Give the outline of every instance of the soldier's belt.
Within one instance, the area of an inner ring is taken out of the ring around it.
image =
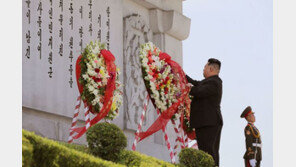
[[[255,147],[260,147],[261,149],[262,145],[258,143],[253,143],[251,144]]]

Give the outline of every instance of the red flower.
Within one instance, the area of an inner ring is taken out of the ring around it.
[[[153,76],[154,74],[155,73],[150,71],[147,73]]]
[[[97,82],[101,82],[102,80],[102,78],[95,78],[94,81]]]
[[[155,53],[153,54],[158,54],[156,52],[157,48],[155,48],[153,52]]]
[[[156,85],[156,89],[159,90],[159,85]]]
[[[153,61],[152,57],[148,57],[148,60],[151,64]]]
[[[169,93],[168,92],[168,88],[166,86],[165,88],[164,91],[165,89],[165,94]]]
[[[95,68],[95,72],[98,73],[99,73],[100,69],[99,68]]]
[[[149,49],[148,53],[148,57],[152,56],[151,55],[151,51]]]

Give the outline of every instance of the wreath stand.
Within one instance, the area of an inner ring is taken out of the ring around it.
[[[199,149],[195,140],[191,140],[185,133],[183,129],[181,127],[181,123],[179,123],[178,127],[176,123],[172,118],[171,121],[174,126],[174,131],[176,132],[177,136],[177,137],[175,140],[175,145],[173,149],[172,149],[167,132],[166,133],[166,128],[161,129],[164,133],[164,137],[166,145],[170,155],[171,162],[175,164],[176,163],[177,149],[180,144],[182,150],[184,148],[192,148]],[[151,99],[150,98],[148,94],[146,98],[146,100],[145,98],[143,109],[138,126],[138,128],[135,134],[135,139],[132,146],[132,150],[135,151],[136,149],[136,147],[139,141],[139,134],[142,129],[143,120],[144,120],[146,113],[148,104]],[[158,111],[157,109],[157,114],[160,115],[159,109]],[[191,143],[191,146],[189,147],[189,143]]]

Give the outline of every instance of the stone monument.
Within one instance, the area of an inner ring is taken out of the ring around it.
[[[75,74],[75,61],[87,43],[96,40],[106,43],[108,48],[116,58],[116,64],[121,70],[120,80],[124,85],[123,89],[124,95],[124,103],[120,110],[119,115],[113,122],[123,130],[128,139],[128,149],[131,149],[140,115],[143,109],[143,103],[147,93],[142,79],[138,54],[140,45],[146,42],[151,41],[157,45],[161,50],[171,55],[173,60],[182,65],[182,41],[188,37],[190,29],[190,19],[182,14],[182,0],[89,0],[85,1],[63,0],[23,0],[23,28],[22,82],[22,124],[23,128],[34,132],[39,135],[61,141],[67,141],[74,111],[74,107],[78,93]],[[169,153],[165,145],[162,132],[158,132],[137,144],[137,151],[165,160],[170,161]],[[143,126],[143,130],[147,129],[153,122],[157,116],[156,111],[150,102]],[[175,137],[171,123],[168,130],[172,145]],[[85,135],[73,143],[86,144]],[[80,113],[78,125],[84,125],[84,119]]]

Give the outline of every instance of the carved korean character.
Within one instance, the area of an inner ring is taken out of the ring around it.
[[[92,23],[90,23],[89,28],[90,35],[92,36],[92,31],[93,31],[92,27]]]
[[[50,78],[52,78],[53,71],[51,66],[50,68],[49,66],[49,70],[48,73]]]
[[[90,10],[89,13],[89,18],[91,22],[92,20],[92,10]]]
[[[28,22],[30,25],[31,16],[30,9],[29,9],[26,14],[26,17],[28,18]]]
[[[73,60],[73,51],[71,49],[70,52],[69,56],[71,63]]]
[[[27,8],[30,8],[30,5],[31,1],[29,0],[24,1],[26,2],[27,6]]]
[[[37,11],[39,11],[39,15],[42,15],[42,9],[43,11],[42,6],[42,2],[40,1],[38,5]]]
[[[100,42],[101,40],[101,29],[99,29],[97,38],[98,38]]]
[[[70,67],[69,70],[71,76],[73,71],[72,64],[70,64]]]
[[[63,11],[63,0],[60,0],[59,4],[59,8],[60,6],[62,13]]]
[[[107,7],[107,10],[106,10],[108,18],[110,15],[110,7]]]
[[[59,20],[61,27],[63,23],[63,16],[64,15],[60,14]]]
[[[81,46],[81,51],[83,51],[83,39],[81,39],[79,43],[80,48]]]
[[[39,44],[37,47],[37,49],[39,52],[40,59],[41,59],[42,53],[42,43],[40,41]]]
[[[81,15],[81,20],[83,17],[83,6],[81,6],[79,10],[79,12]]]
[[[72,88],[73,82],[72,76],[71,78],[70,76],[69,85],[70,83],[70,88]]]
[[[69,25],[71,26],[71,30],[73,30],[73,16],[71,16],[69,20]]]
[[[50,34],[51,32],[52,34],[53,26],[53,22],[51,20],[48,26]]]
[[[74,11],[73,7],[73,3],[71,1],[70,5],[69,10],[72,15],[73,13],[73,9]]]
[[[69,44],[69,46],[72,50],[73,48],[73,37],[70,37]]]
[[[40,28],[37,33],[37,34],[39,37],[39,41],[43,40],[42,39],[42,30]]]
[[[99,14],[98,21],[99,27],[101,27],[101,14]]]
[[[108,19],[106,23],[106,24],[109,29],[110,25],[110,19]]]
[[[48,12],[50,20],[51,19],[53,18],[53,8],[51,7]]]
[[[50,46],[51,50],[53,47],[53,38],[54,37],[50,36],[48,46]]]
[[[61,29],[59,31],[59,36],[63,42],[63,27],[61,27]]]
[[[93,3],[92,5],[92,0],[89,0],[89,3],[88,4],[91,10]]]
[[[84,37],[83,36],[83,29],[82,25],[79,29],[80,38]]]
[[[30,32],[30,30],[28,30],[28,33],[27,31],[26,35],[27,42],[29,45],[31,37]]]
[[[60,56],[63,56],[63,43],[61,43],[59,48],[59,52]]]
[[[41,16],[39,16],[37,21],[39,28],[41,28],[42,20],[41,21]]]
[[[52,55],[52,51],[50,51],[48,59],[49,64],[52,64],[52,57],[53,59]]]
[[[29,45],[26,49],[26,51],[25,58],[26,56],[29,60],[30,58],[30,47]]]

